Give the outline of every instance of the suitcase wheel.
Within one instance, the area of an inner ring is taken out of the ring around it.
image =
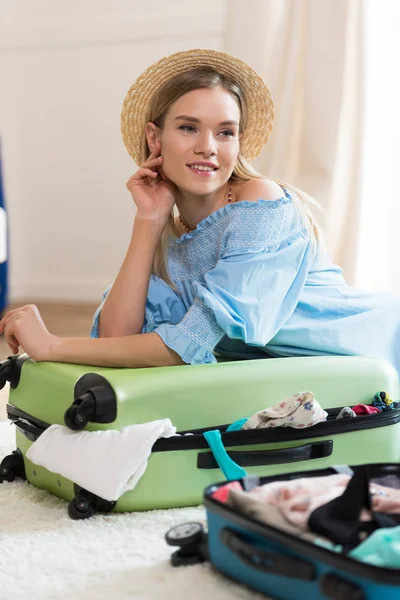
[[[11,482],[18,478],[26,479],[25,469],[23,456],[20,450],[18,449],[11,454],[5,457],[2,461],[0,465],[0,483],[3,483],[4,481]]]
[[[75,498],[71,500],[68,506],[68,513],[70,517],[75,520],[86,519],[91,517],[95,511],[107,513],[113,510],[117,502],[105,500],[83,488],[75,484],[74,488],[75,490]]]
[[[74,404],[72,404],[65,413],[64,417],[64,421],[66,425],[69,429],[77,431],[78,430],[84,429],[88,422],[88,417],[80,411],[80,407]]]
[[[75,498],[69,502],[68,509],[68,514],[71,519],[76,520],[87,519],[91,517],[94,513],[94,508],[92,504],[83,500]]]
[[[204,529],[201,523],[195,522],[189,522],[174,527],[167,532],[165,537],[168,545],[175,546],[186,546],[197,543],[201,540],[204,533]]]
[[[176,526],[168,531],[165,537],[167,544],[173,546],[179,546],[179,549],[172,554],[171,559],[171,564],[176,567],[179,566],[185,566],[197,564],[205,561],[206,559],[204,548],[206,540],[206,535],[202,524],[195,522],[190,522]]]

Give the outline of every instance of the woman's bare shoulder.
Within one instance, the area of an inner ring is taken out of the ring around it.
[[[280,186],[275,181],[267,179],[260,179],[251,179],[245,182],[236,184],[233,188],[235,202],[245,200],[252,201],[256,201],[260,199],[269,200],[273,201],[284,197],[284,192]]]

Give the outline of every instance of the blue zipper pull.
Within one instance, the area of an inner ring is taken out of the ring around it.
[[[230,458],[226,451],[222,441],[220,430],[211,430],[204,433],[203,434],[213,454],[215,459],[227,480],[233,480],[240,479],[247,476],[247,472]]]

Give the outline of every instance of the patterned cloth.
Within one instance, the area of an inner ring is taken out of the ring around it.
[[[180,355],[184,362],[192,364],[217,362],[214,353],[230,358],[260,358],[272,356],[359,355],[387,358],[400,371],[400,299],[387,294],[373,294],[357,290],[346,284],[340,268],[333,264],[322,246],[314,253],[308,232],[300,215],[297,196],[284,188],[282,198],[272,201],[261,199],[254,202],[245,200],[222,207],[201,221],[192,232],[170,239],[168,269],[176,291],[155,275],[150,278],[142,333],[156,332],[168,346]],[[98,337],[98,320],[102,305],[95,312],[91,336]],[[103,302],[108,292],[109,286],[103,296]]]
[[[322,409],[320,404],[316,401],[313,392],[300,392],[280,402],[274,406],[258,412],[248,419],[243,425],[243,429],[255,429],[275,427],[290,427],[298,429],[309,427],[326,420],[328,413]]]
[[[399,408],[400,404],[399,402],[394,402],[386,392],[382,391],[375,394],[372,405],[377,408],[380,412],[384,412],[395,409]]]

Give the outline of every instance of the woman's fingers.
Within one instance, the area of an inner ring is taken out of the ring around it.
[[[169,183],[172,183],[170,179],[166,176],[160,164],[159,173],[159,174],[162,180]]]
[[[137,181],[145,177],[149,177],[155,179],[160,175],[160,171],[163,160],[163,156],[157,156],[159,153],[159,151],[154,151],[149,157],[141,166],[137,172],[128,180],[127,184],[128,188],[132,181]]]
[[[142,168],[137,172],[138,178],[140,178],[147,176],[154,178],[153,177],[158,177],[158,172],[152,170],[148,168]]]
[[[20,347],[35,360],[45,360],[42,356],[47,356],[53,337],[47,330],[35,305],[27,305],[13,312],[13,314],[8,313],[5,318],[6,323],[4,329],[4,335],[8,345],[14,354],[18,353]]]
[[[6,342],[13,353],[17,353],[19,348],[19,343],[17,339],[11,334],[6,333],[5,336]]]
[[[6,339],[8,345],[13,354],[17,354],[19,351],[19,344],[15,337],[12,336],[11,338],[11,335],[9,339]]]
[[[3,334],[6,327],[10,322],[16,315],[17,313],[21,311],[23,307],[21,307],[8,311],[0,322],[0,335]]]
[[[129,190],[132,185],[145,185],[149,182],[144,181],[144,178],[148,177],[152,180],[156,180],[160,175],[156,172],[149,169],[145,169],[141,168],[129,179],[126,185]]]
[[[13,331],[13,324],[15,320],[18,317],[14,317],[16,318],[10,320],[7,324],[4,331],[4,336],[9,347],[12,351],[14,353],[18,353],[18,350],[20,345],[18,340],[14,334]]]
[[[157,166],[162,163],[164,157],[160,156],[156,158],[152,158],[150,157],[140,166],[145,167],[150,167]]]

